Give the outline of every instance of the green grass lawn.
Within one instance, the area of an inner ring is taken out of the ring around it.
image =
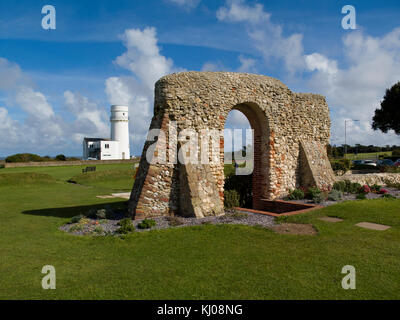
[[[111,187],[87,181],[81,184],[66,183],[68,179],[81,173],[71,168],[51,168],[47,171],[40,167],[40,173],[49,173],[53,178],[41,176],[27,179],[22,183],[10,183],[11,175],[0,181],[0,299],[396,299],[400,298],[400,200],[369,200],[345,203],[289,218],[290,222],[312,223],[319,231],[318,236],[302,236],[278,234],[259,227],[224,225],[206,225],[130,234],[124,240],[116,237],[78,237],[57,230],[72,217],[94,206],[101,206],[107,203],[118,205],[122,203],[121,199],[97,199],[96,195],[113,192],[112,176],[108,176]],[[341,268],[346,265],[354,265],[357,273],[357,290],[345,290],[341,288]],[[44,265],[52,265],[56,268],[57,290],[42,290],[41,285],[41,270]],[[382,232],[362,229],[353,225],[361,220],[391,225],[392,229]],[[341,217],[345,221],[333,224],[321,221],[316,218],[325,215]],[[123,188],[131,187],[132,177],[128,177]]]
[[[0,169],[0,174],[5,173],[15,173],[26,172],[43,173],[48,174],[52,176],[57,179],[65,181],[76,175],[81,174],[83,169],[87,167],[87,165],[83,165],[81,166],[63,166],[55,167],[57,166],[51,167],[32,167],[10,168],[6,168]],[[96,172],[107,170],[105,171],[114,170],[133,169],[133,163],[125,163],[123,164],[104,164],[96,165]],[[93,166],[92,164],[88,166]]]

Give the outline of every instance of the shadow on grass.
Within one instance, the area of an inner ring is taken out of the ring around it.
[[[65,207],[28,210],[21,212],[24,214],[39,216],[49,216],[61,218],[70,218],[77,215],[82,214],[86,214],[92,209],[103,209],[109,207],[115,209],[123,210],[127,212],[128,202],[126,201],[117,201],[119,202],[114,202],[98,204],[81,206]]]

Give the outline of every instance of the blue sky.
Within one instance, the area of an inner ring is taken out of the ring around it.
[[[30,1],[21,0],[0,2],[0,80],[0,157],[19,152],[30,152],[53,155],[60,153],[81,155],[81,137],[95,135],[108,136],[108,113],[110,104],[123,102],[129,105],[131,117],[131,147],[134,154],[140,154],[144,139],[152,113],[152,85],[158,78],[166,73],[184,70],[238,71],[258,73],[278,78],[295,91],[313,92],[326,95],[331,111],[332,125],[332,143],[341,145],[344,141],[343,125],[345,119],[360,119],[359,123],[349,124],[349,143],[376,144],[400,144],[399,136],[374,132],[370,129],[371,117],[387,87],[400,80],[400,3],[396,1],[312,1],[180,0],[136,1],[130,0]],[[357,30],[345,30],[341,27],[342,7],[349,3],[356,8]],[[56,8],[56,30],[45,30],[41,28],[42,7],[49,4]],[[246,127],[246,120],[239,114],[232,113],[229,119],[227,127]]]

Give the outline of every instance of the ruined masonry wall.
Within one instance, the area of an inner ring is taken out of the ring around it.
[[[244,113],[255,130],[256,142],[259,151],[255,155],[257,163],[252,186],[256,186],[257,198],[275,199],[286,195],[289,190],[299,186],[301,181],[312,181],[321,186],[332,185],[334,178],[329,163],[327,163],[326,150],[330,135],[330,123],[328,106],[323,96],[313,94],[293,93],[279,80],[259,75],[225,72],[184,72],[165,76],[156,83],[155,91],[154,115],[150,128],[163,128],[166,133],[169,120],[177,121],[178,132],[184,129],[216,129],[223,130],[228,113],[233,109],[238,109]],[[179,191],[190,186],[183,181],[194,181],[190,177],[183,180],[181,170],[178,164],[147,164],[145,157],[151,142],[145,144],[137,177],[131,194],[130,209],[135,218],[163,215],[186,214],[181,211],[180,198],[186,195],[193,204],[199,200],[186,191]],[[218,192],[220,203],[216,205],[217,210],[203,205],[201,211],[203,215],[220,214],[222,209],[224,176],[223,169],[223,140],[221,138],[220,163],[206,168],[197,167],[196,171],[201,180],[213,184]],[[301,152],[301,142],[313,151],[312,159],[314,163],[310,165],[311,170],[301,170],[300,164]],[[210,181],[208,172],[212,172],[213,181]],[[208,203],[206,198],[203,203]],[[319,157],[322,152],[324,156]]]

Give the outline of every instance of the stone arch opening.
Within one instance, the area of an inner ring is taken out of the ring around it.
[[[252,136],[251,165],[251,186],[252,200],[250,206],[253,209],[261,209],[262,207],[260,200],[268,197],[268,192],[270,188],[269,183],[269,151],[268,144],[270,134],[268,120],[266,115],[256,103],[252,102],[245,102],[233,106],[230,111],[238,111],[246,117],[253,132]],[[225,163],[225,158],[221,162]],[[224,125],[225,127],[226,121],[225,119]]]

